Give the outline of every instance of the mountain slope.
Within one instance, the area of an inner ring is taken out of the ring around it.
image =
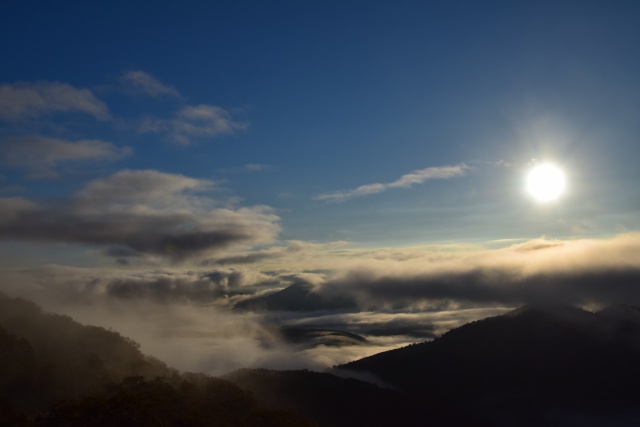
[[[404,393],[350,378],[342,378],[332,374],[307,371],[275,371],[263,369],[241,369],[222,377],[253,393],[259,403],[273,409],[296,411],[316,421],[320,426],[335,427],[368,426],[434,426],[447,425],[480,427],[484,425],[442,402],[430,401]]]
[[[99,327],[82,325],[65,316],[45,313],[36,305],[20,298],[12,299],[0,293],[0,340],[2,344],[0,357],[4,359],[3,370],[13,376],[19,375],[19,379],[10,380],[6,375],[2,377],[0,389],[6,389],[8,397],[21,408],[33,410],[62,399],[76,398],[100,391],[106,383],[122,381],[127,376],[135,375],[148,378],[177,375],[177,371],[171,369],[157,359],[142,354],[137,343],[114,332]],[[20,369],[10,368],[10,363],[17,365]],[[10,394],[7,387],[12,388]]]
[[[142,354],[137,343],[114,332],[97,327],[81,325],[68,317],[43,312],[37,305],[18,298],[14,299],[0,293],[0,426],[70,427],[153,426],[274,426],[313,426],[312,422],[296,414],[268,409],[259,405],[251,395],[230,382],[200,374],[181,374],[155,359]]]
[[[615,411],[623,409],[640,412],[637,402],[640,397],[640,388],[636,386],[640,381],[640,350],[629,337],[636,337],[640,330],[637,325],[624,335],[616,333],[619,322],[603,316],[568,306],[528,306],[503,315],[474,322],[448,332],[436,340],[382,353],[343,365],[337,369],[373,374],[385,382],[407,392],[488,412],[510,410],[518,412],[534,408]]]

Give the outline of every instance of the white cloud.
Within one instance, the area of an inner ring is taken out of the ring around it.
[[[195,139],[209,139],[234,133],[247,128],[247,123],[234,120],[230,112],[218,106],[202,104],[194,106],[187,106],[183,107],[170,119],[148,118],[144,120],[139,128],[140,132],[145,133],[166,133],[171,140],[178,144],[186,145],[190,143]]]
[[[250,163],[245,165],[242,169],[242,171],[251,172],[263,171],[266,170],[271,169],[271,165],[262,164]]]
[[[132,150],[128,147],[118,147],[111,143],[97,140],[82,140],[74,142],[40,136],[25,136],[2,140],[3,163],[8,166],[26,169],[31,177],[41,178],[54,177],[58,175],[56,168],[62,164],[77,162],[116,160],[131,154]]]
[[[520,304],[542,302],[562,302],[581,305],[588,304],[640,303],[640,233],[627,233],[607,239],[576,239],[561,241],[538,239],[500,249],[480,249],[475,251],[443,254],[434,258],[425,252],[425,257],[412,259],[391,258],[386,260],[375,258],[362,258],[359,264],[354,263],[315,289],[329,296],[346,295],[356,298],[362,307],[401,307],[461,304],[473,305],[496,304],[516,306]]]
[[[319,195],[314,198],[317,200],[340,202],[353,198],[383,192],[389,189],[398,188],[407,188],[415,185],[422,184],[428,181],[438,179],[447,179],[465,175],[470,168],[464,162],[457,165],[432,167],[417,170],[407,174],[403,175],[397,180],[387,183],[375,183],[363,185],[351,190],[344,190],[326,193]]]
[[[26,83],[6,84],[0,86],[0,118],[11,120],[39,117],[53,113],[60,113],[77,112],[89,114],[100,120],[109,119],[109,113],[106,104],[94,96],[90,90],[76,88],[68,84],[56,82],[40,82],[36,83]]]
[[[165,96],[170,96],[180,98],[181,94],[173,87],[163,83],[149,73],[138,70],[123,73],[122,80],[136,90],[150,96],[156,97]]]

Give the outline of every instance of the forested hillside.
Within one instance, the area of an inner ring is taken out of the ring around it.
[[[115,332],[99,327],[82,325],[66,316],[45,313],[36,305],[26,300],[10,298],[0,293],[0,425],[21,426],[130,426],[304,426],[313,424],[297,415],[286,412],[268,410],[258,405],[251,394],[226,381],[200,374],[182,374],[154,358],[142,354],[137,343]]]

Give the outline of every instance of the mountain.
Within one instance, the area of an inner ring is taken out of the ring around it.
[[[624,304],[617,304],[605,308],[597,312],[600,317],[610,320],[612,324],[618,327],[627,325],[631,328],[640,325],[640,308]]]
[[[431,341],[385,352],[335,367],[327,372],[242,369],[218,379],[201,374],[181,373],[140,352],[138,344],[114,331],[79,324],[69,317],[46,313],[33,303],[0,294],[0,424],[23,427],[84,426],[256,426],[312,426],[394,425],[411,426],[635,426],[640,424],[640,308],[621,304],[594,313],[566,305],[532,305],[456,328]],[[336,344],[362,341],[364,337],[339,331],[296,328],[282,331],[290,342]]]
[[[341,371],[372,374],[389,385],[411,394],[456,405],[472,412],[482,419],[496,423],[496,418],[522,420],[536,417],[549,423],[553,414],[594,414],[611,416],[626,414],[640,421],[640,348],[637,344],[637,338],[640,334],[640,324],[628,321],[631,316],[611,316],[611,310],[595,313],[568,306],[526,306],[506,314],[474,322],[450,331],[435,340],[381,353],[337,367],[337,371]]]
[[[356,307],[355,301],[347,297],[332,297],[324,296],[314,292],[314,286],[307,283],[295,283],[277,292],[264,296],[257,297],[241,301],[235,305],[235,309],[240,310],[263,311],[311,311],[352,308]]]
[[[0,386],[18,407],[27,410],[40,409],[53,402],[64,399],[75,398],[100,391],[104,385],[110,382],[118,382],[131,375],[147,378],[177,376],[177,372],[158,360],[140,353],[138,344],[116,332],[93,326],[84,326],[65,316],[46,313],[33,303],[19,298],[13,299],[0,294],[0,338],[4,370],[17,378],[8,382],[6,375]]]
[[[251,394],[230,382],[200,374],[180,373],[154,358],[142,354],[137,343],[115,332],[98,327],[81,325],[69,317],[47,313],[31,302],[17,298],[10,298],[0,293],[0,425],[49,427],[172,426],[313,426],[312,422],[294,413],[268,409],[258,404]]]
[[[305,370],[289,371],[277,371],[262,369],[240,369],[222,377],[245,389],[251,391],[260,404],[275,410],[288,410],[298,412],[317,422],[320,426],[333,427],[374,426],[399,426],[408,427],[449,425],[462,427],[467,426],[482,427],[482,423],[461,413],[446,403],[430,401],[398,391],[379,387],[373,384],[351,378],[342,378],[329,373],[322,373]]]

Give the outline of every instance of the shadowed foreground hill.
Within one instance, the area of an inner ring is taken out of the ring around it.
[[[342,378],[331,374],[308,371],[277,371],[262,369],[242,369],[226,375],[222,377],[253,393],[258,401],[269,408],[296,411],[316,421],[320,426],[333,427],[374,426],[471,426],[480,427],[484,425],[451,406],[441,403],[427,401],[421,398],[351,378]]]
[[[128,376],[133,375],[151,379],[160,376],[173,376],[179,373],[153,357],[146,356],[140,352],[138,344],[116,332],[99,327],[82,325],[68,317],[44,312],[35,304],[19,298],[13,299],[0,293],[0,359],[4,362],[0,367],[4,372],[0,385],[0,394],[9,398],[20,408],[26,410],[40,409],[53,402],[63,399],[77,398],[102,390],[104,384],[121,381]]]
[[[604,425],[614,419],[616,425],[635,425],[640,419],[640,312],[633,309],[610,308],[599,313],[593,313],[568,306],[527,306],[504,315],[473,322],[448,332],[436,340],[378,354],[337,367],[338,371],[348,371],[372,374],[383,381],[408,393],[456,405],[498,425],[550,425],[554,420],[560,425],[574,425],[577,413],[589,420],[604,419],[603,424],[590,424],[586,421],[581,425]]]
[[[20,299],[12,299],[0,293],[0,426],[78,427],[145,426],[309,426],[313,424],[300,416],[287,412],[269,410],[259,405],[250,393],[229,382],[199,374],[180,374],[156,359],[146,356],[140,352],[138,344],[114,332],[97,327],[81,325],[68,317],[43,312],[36,304]]]
[[[59,402],[47,412],[38,416],[33,424],[38,427],[57,427],[61,426],[76,427],[176,427],[180,426],[199,427],[223,426],[244,427],[264,426],[269,427],[312,427],[312,423],[295,414],[284,411],[275,411],[259,406],[251,394],[226,381],[205,376],[191,374],[179,379],[158,378],[147,382],[141,377],[129,377],[119,384],[112,385],[100,397],[90,397],[79,400]]]

